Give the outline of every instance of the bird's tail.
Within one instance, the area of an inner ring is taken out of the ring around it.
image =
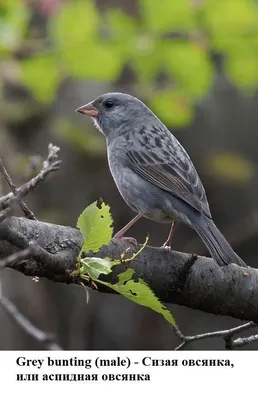
[[[212,257],[216,262],[220,266],[229,265],[227,264],[234,263],[240,266],[247,267],[246,263],[236,254],[230,245],[222,234],[211,219],[201,220],[201,223],[193,224],[194,228],[199,235],[209,251]]]

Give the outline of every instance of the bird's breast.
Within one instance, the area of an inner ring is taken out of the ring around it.
[[[156,187],[137,174],[122,160],[109,153],[108,160],[111,173],[118,189],[122,197],[132,210],[138,213],[143,213],[148,218],[157,222],[168,223],[177,219],[178,219],[176,214],[171,206],[171,202],[167,203],[168,201],[163,190]]]

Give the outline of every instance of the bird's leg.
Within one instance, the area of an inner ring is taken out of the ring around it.
[[[167,247],[171,248],[172,244],[172,239],[175,231],[176,225],[176,224],[174,221],[171,226],[171,227],[168,237],[166,241],[163,245],[162,247]]]
[[[123,238],[123,236],[131,226],[133,226],[139,219],[143,217],[143,215],[144,214],[140,213],[138,214],[126,225],[119,231],[114,235],[114,238],[118,239],[119,238]]]

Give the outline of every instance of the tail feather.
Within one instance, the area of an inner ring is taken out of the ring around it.
[[[222,266],[227,265],[231,263],[234,263],[240,266],[247,267],[246,263],[236,254],[230,245],[222,234],[216,226],[212,220],[207,219],[204,221],[202,220],[200,224],[194,224],[194,228],[199,235],[209,251],[212,257],[217,263],[218,265]]]

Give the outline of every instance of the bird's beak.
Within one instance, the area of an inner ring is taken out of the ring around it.
[[[83,114],[90,117],[97,117],[99,114],[99,110],[95,107],[91,104],[93,103],[89,103],[87,104],[82,106],[76,109],[75,111]]]

